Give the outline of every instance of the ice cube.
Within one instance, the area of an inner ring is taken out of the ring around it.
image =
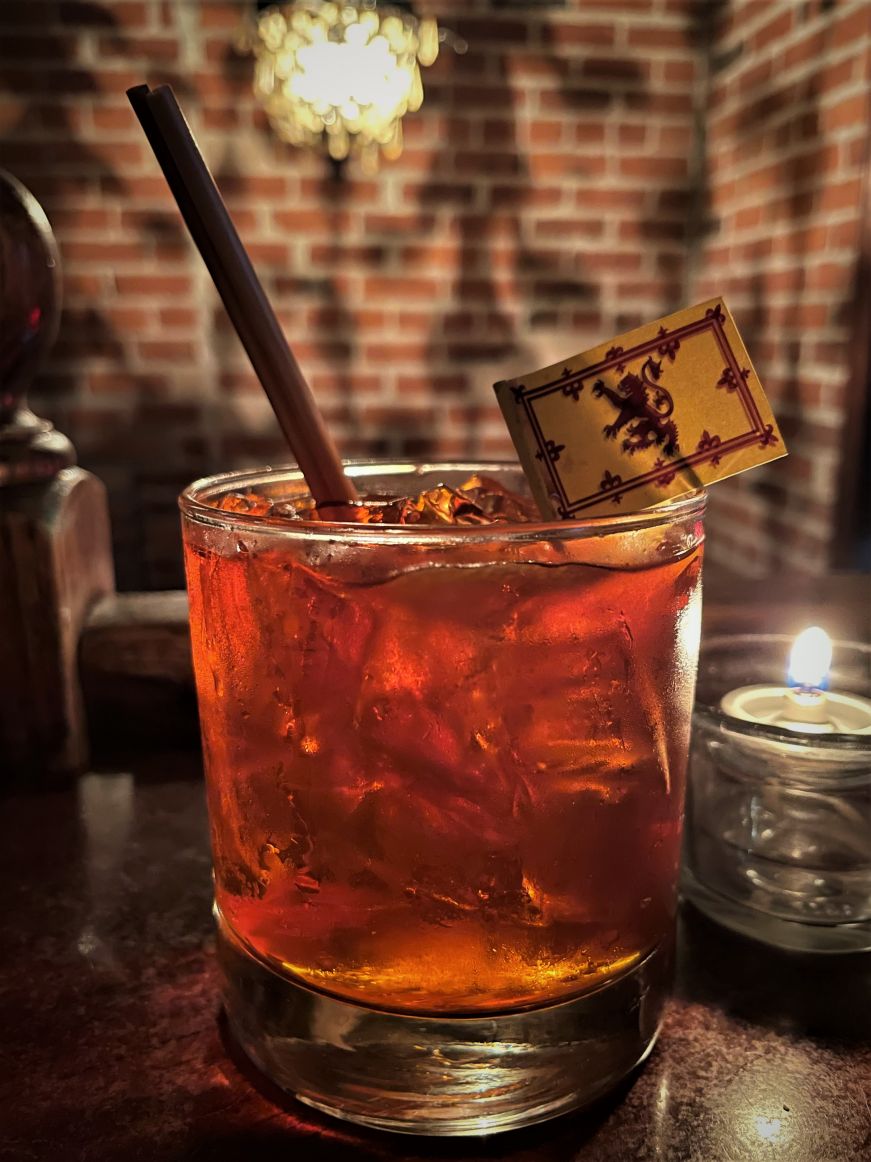
[[[369,524],[483,525],[498,522],[537,520],[539,516],[532,502],[515,495],[493,480],[476,475],[457,488],[441,484],[409,497],[365,496],[358,501],[312,505],[310,501],[299,502],[287,501],[274,505],[272,514],[297,519]]]
[[[229,493],[221,497],[215,502],[215,506],[222,511],[256,516],[269,515],[273,508],[273,500],[249,491],[244,493],[239,492]]]
[[[541,517],[534,502],[529,498],[522,497],[509,490],[492,478],[475,474],[459,487],[459,492],[469,497],[486,518],[493,522],[510,522],[521,523],[539,521]]]

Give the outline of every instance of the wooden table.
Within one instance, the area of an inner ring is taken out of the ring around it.
[[[210,912],[209,856],[199,757],[190,750],[161,755],[140,749],[61,789],[15,795],[0,804],[2,908],[0,912],[0,1025],[5,1066],[0,1066],[0,1159],[63,1162],[221,1162],[238,1159],[496,1159],[557,1162],[739,1162],[775,1159],[791,1162],[862,1162],[871,1156],[871,955],[815,958],[779,952],[729,934],[687,907],[679,918],[677,982],[660,1041],[646,1066],[616,1095],[589,1111],[517,1133],[485,1139],[427,1140],[366,1132],[329,1120],[274,1092],[236,1056],[219,1022]],[[709,629],[783,628],[829,607],[839,631],[859,632],[867,615],[867,585],[850,581],[837,608],[829,591],[798,609],[770,591],[756,602],[708,599]]]

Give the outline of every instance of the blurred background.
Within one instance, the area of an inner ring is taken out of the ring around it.
[[[109,488],[119,588],[170,588],[182,585],[176,495],[191,478],[236,466],[287,460],[271,414],[124,96],[137,82],[172,83],[344,456],[511,456],[512,448],[492,395],[492,382],[558,360],[684,305],[722,294],[733,311],[788,442],[791,456],[713,489],[708,559],[739,575],[869,567],[868,401],[871,342],[871,223],[868,208],[871,7],[866,0],[557,0],[523,4],[502,0],[444,0],[415,6],[449,33],[434,64],[422,70],[423,106],[404,117],[404,153],[367,173],[358,158],[333,164],[318,151],[280,141],[253,92],[254,59],[239,37],[257,14],[254,0],[4,0],[0,7],[0,165],[24,182],[42,203],[59,239],[64,273],[64,310],[58,342],[31,395],[31,405],[73,439],[82,465],[99,475]]]

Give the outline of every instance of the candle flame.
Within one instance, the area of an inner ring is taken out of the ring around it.
[[[791,685],[809,689],[821,689],[825,687],[832,659],[832,643],[828,634],[817,625],[807,629],[798,635],[793,644],[789,660],[788,679]]]

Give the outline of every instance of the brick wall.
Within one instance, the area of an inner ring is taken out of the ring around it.
[[[862,229],[863,175],[868,169],[871,8],[866,0],[804,3],[737,0],[722,7],[722,24],[712,42],[706,124],[707,178],[712,229],[693,258],[691,284],[696,298],[722,292],[734,312],[788,441],[790,457],[712,489],[709,517],[709,558],[749,573],[763,574],[775,568],[822,572],[830,563],[845,429],[851,358],[851,303],[857,291],[857,257]]]
[[[690,301],[724,289],[794,431],[795,458],[754,485],[730,486],[714,515],[716,537],[750,569],[788,558],[813,571],[824,561],[838,405],[843,329],[838,317],[855,249],[860,84],[867,75],[868,37],[855,27],[864,0],[821,13],[817,4],[735,1],[709,54],[711,5],[672,0],[568,0],[564,5],[517,8],[476,0],[434,5],[437,14],[470,43],[465,56],[446,51],[424,75],[425,107],[406,119],[406,152],[371,179],[352,168],[336,183],[319,158],[277,142],[250,97],[251,60],[238,57],[232,44],[246,5],[225,0],[7,0],[0,5],[0,160],[42,200],[59,238],[65,267],[65,311],[59,342],[32,401],[74,439],[81,459],[110,485],[120,582],[125,587],[158,587],[180,583],[175,494],[195,475],[241,464],[284,459],[271,416],[129,110],[123,90],[142,80],[173,83],[344,455],[475,455],[511,452],[490,392],[493,379],[543,364]],[[746,552],[738,528],[748,514],[785,547]],[[804,511],[813,517],[814,552],[782,535]],[[783,61],[806,37],[823,37],[809,56]],[[708,100],[708,167],[697,153]],[[818,232],[813,266],[805,260],[812,228]],[[825,62],[850,61],[845,79]]]

